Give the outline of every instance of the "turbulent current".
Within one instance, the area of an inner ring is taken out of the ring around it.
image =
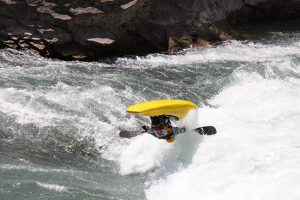
[[[31,54],[8,49],[0,49],[0,199],[9,200],[62,199],[66,200],[99,199],[133,199],[166,200],[170,199],[209,200],[223,199],[234,200],[300,200],[300,32],[283,32],[275,31],[257,40],[245,41],[231,41],[214,47],[202,49],[188,49],[175,55],[154,54],[142,57],[129,57],[91,62],[70,62],[47,59]],[[125,109],[132,104],[157,99],[182,99],[195,102],[199,108],[177,123],[188,128],[186,133],[179,135],[174,143],[168,143],[145,134],[132,139],[122,139],[117,135],[120,130],[133,130],[150,122],[148,118],[126,114]],[[213,136],[201,136],[191,130],[196,127],[214,125],[219,132]]]

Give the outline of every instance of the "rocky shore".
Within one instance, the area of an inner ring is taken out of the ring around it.
[[[187,0],[183,1],[177,0],[67,0],[63,1],[47,0],[0,0],[0,47],[7,47],[18,49],[34,51],[44,56],[48,57],[71,60],[73,59],[90,60],[108,56],[115,56],[133,54],[139,55],[156,52],[172,52],[189,47],[203,47],[208,46],[213,42],[226,40],[238,37],[232,28],[232,24],[239,24],[251,21],[256,21],[295,18],[300,17],[300,0]]]

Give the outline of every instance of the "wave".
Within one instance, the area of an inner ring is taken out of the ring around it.
[[[51,190],[53,190],[59,192],[63,192],[67,191],[67,188],[63,186],[55,184],[51,184],[39,182],[36,182],[38,186],[39,186],[46,189]]]
[[[88,170],[93,170],[97,164],[102,171],[106,166],[112,175],[123,180],[142,180],[147,179],[144,186],[146,199],[231,199],[235,198],[250,199],[299,199],[296,186],[300,185],[299,162],[299,118],[300,59],[299,33],[295,33],[291,38],[279,39],[277,35],[275,43],[230,41],[221,45],[207,49],[187,49],[175,55],[156,54],[143,57],[128,58],[119,58],[109,63],[99,62],[90,63],[57,61],[18,52],[14,50],[0,50],[0,140],[7,157],[22,157],[32,163],[44,161],[39,169],[24,167],[20,165],[1,165],[2,170],[19,169],[36,171],[49,170],[44,166],[57,162],[64,166],[82,166]],[[201,107],[179,123],[189,129],[186,133],[178,136],[175,142],[170,144],[147,135],[142,135],[130,140],[117,137],[120,129],[133,129],[149,122],[148,118],[125,114],[126,107],[134,103],[156,99],[169,99],[171,98],[186,99],[196,103]],[[201,136],[192,131],[194,127],[212,125],[219,131],[216,136]],[[58,186],[40,182],[41,187],[49,188]],[[40,154],[47,158],[42,160]]]
[[[277,199],[286,198],[295,200],[300,197],[296,187],[300,184],[300,175],[299,171],[300,163],[299,135],[300,107],[296,105],[300,100],[299,90],[300,86],[300,80],[292,78],[285,80],[267,80],[256,74],[235,73],[239,77],[233,85],[225,89],[209,102],[218,108],[205,107],[199,111],[200,119],[203,124],[210,123],[217,127],[218,135],[211,137],[206,137],[204,142],[199,144],[196,151],[192,157],[192,161],[189,166],[177,169],[166,176],[154,178],[146,192],[147,199],[219,199],[223,198],[228,199]]]

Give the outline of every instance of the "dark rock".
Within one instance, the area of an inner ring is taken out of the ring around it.
[[[29,49],[39,52],[43,56],[65,59],[94,59],[105,56],[114,56],[130,54],[143,54],[155,52],[175,52],[184,48],[195,47],[208,47],[214,42],[233,39],[239,36],[234,32],[232,25],[238,26],[246,22],[259,22],[263,20],[270,20],[300,17],[300,0],[294,0],[187,0],[183,1],[177,0],[88,0],[82,1],[66,0],[62,1],[50,0],[0,0],[0,47],[7,46],[12,48]]]
[[[17,2],[12,0],[0,0],[2,2],[6,4],[11,5],[17,4]]]
[[[28,49],[29,45],[29,44],[23,41],[20,41],[18,44],[21,49]]]
[[[171,52],[175,52],[181,49],[191,47],[193,43],[192,38],[191,36],[174,37],[170,36],[169,39],[169,43],[168,50]]]
[[[32,31],[25,28],[21,26],[15,25],[16,26],[11,26],[7,28],[6,29],[7,36],[8,35],[12,37],[23,38],[21,37],[28,36],[30,34],[32,34]]]
[[[34,48],[39,51],[41,51],[45,49],[46,47],[44,43],[42,42],[35,42],[32,41],[28,43],[33,47],[31,48]]]
[[[5,44],[13,44],[16,43],[12,40],[10,40],[0,39],[2,43],[3,42]]]
[[[50,8],[52,7],[40,6],[42,7],[38,7],[36,10],[37,12],[42,13],[50,13],[54,11]]]
[[[83,60],[81,59],[86,59],[89,57],[94,58],[95,54],[91,51],[85,48],[83,48],[79,45],[75,43],[69,43],[64,45],[60,45],[53,47],[53,48],[58,55],[60,55],[57,57],[64,59],[78,59]]]
[[[49,27],[38,28],[37,31],[42,39],[46,41],[48,44],[57,45],[58,45],[71,42],[72,40],[72,36],[68,33],[62,29],[58,27],[48,26]]]
[[[103,13],[102,11],[94,7],[78,7],[76,8],[70,8],[70,10],[69,10],[72,14],[76,15],[89,14],[96,14]]]
[[[49,14],[55,19],[66,21],[70,20],[73,18],[71,16],[57,13],[53,12]]]
[[[122,9],[127,9],[133,6],[137,3],[138,0],[133,0],[129,2],[120,6]]]
[[[7,27],[14,26],[16,24],[16,20],[5,17],[1,17],[0,15],[0,27]]]
[[[113,44],[112,43],[116,40],[113,40],[109,38],[88,38],[87,41],[93,44],[102,46],[107,45]]]

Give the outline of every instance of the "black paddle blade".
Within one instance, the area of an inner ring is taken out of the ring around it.
[[[121,130],[119,134],[120,137],[126,138],[130,138],[135,137],[143,133],[142,131],[133,131]]]
[[[213,135],[217,133],[217,131],[215,127],[211,126],[203,126],[205,127],[200,127],[195,129],[193,129],[201,135]]]

